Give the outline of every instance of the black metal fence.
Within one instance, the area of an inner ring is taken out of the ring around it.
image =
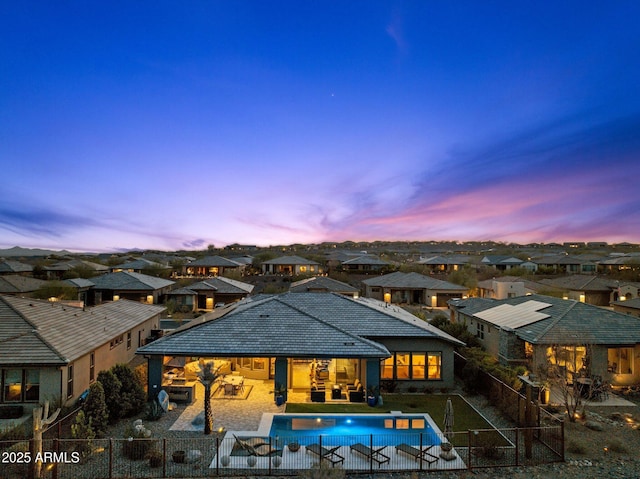
[[[563,460],[563,430],[561,426],[458,432],[446,439],[443,434],[336,436],[279,437],[275,438],[242,437],[175,439],[97,439],[93,440],[59,439],[44,439],[41,453],[34,452],[28,441],[0,443],[0,479],[6,479],[35,477],[39,470],[40,477],[48,479],[166,478],[296,474],[302,470],[323,466],[340,468],[350,472],[393,472],[468,470],[481,468],[540,464]]]

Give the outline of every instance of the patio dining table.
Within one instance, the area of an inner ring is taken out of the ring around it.
[[[229,394],[236,395],[238,391],[242,390],[244,386],[244,376],[234,375],[227,375],[222,380],[222,384],[224,388],[225,395]]]

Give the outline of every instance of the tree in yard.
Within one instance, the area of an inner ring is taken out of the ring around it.
[[[213,412],[211,406],[211,392],[213,384],[217,381],[220,376],[220,367],[215,368],[213,361],[205,361],[201,358],[199,363],[200,369],[197,373],[199,380],[204,387],[204,414],[205,418],[204,429],[204,434],[207,435],[211,434],[213,427]]]
[[[144,409],[146,402],[146,395],[142,385],[132,369],[127,364],[117,364],[111,368],[113,372],[121,384],[120,399],[121,417],[129,417],[137,414]]]
[[[101,436],[106,432],[109,418],[109,414],[105,397],[104,389],[101,382],[97,381],[90,385],[88,397],[83,405],[83,411],[90,423],[89,423],[97,436]]]
[[[102,384],[106,405],[107,403],[108,417],[108,422],[113,425],[121,416],[120,396],[121,394],[122,384],[118,378],[115,375],[112,370],[107,370],[98,372],[97,380]]]

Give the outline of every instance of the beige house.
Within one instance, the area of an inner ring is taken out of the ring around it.
[[[59,303],[9,296],[0,296],[0,391],[0,404],[33,406],[48,400],[71,404],[96,380],[98,372],[108,369],[118,363],[129,363],[133,358],[137,348],[144,345],[158,328],[160,315],[165,307],[123,300],[107,303],[91,308],[82,309]]]

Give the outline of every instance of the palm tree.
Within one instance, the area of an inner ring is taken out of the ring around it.
[[[214,366],[214,362],[210,361],[206,362],[202,359],[199,360],[200,369],[197,373],[198,379],[204,387],[204,434],[206,435],[211,434],[213,426],[213,412],[211,406],[211,392],[213,384],[216,382],[221,375],[219,373],[220,367],[216,368]]]

